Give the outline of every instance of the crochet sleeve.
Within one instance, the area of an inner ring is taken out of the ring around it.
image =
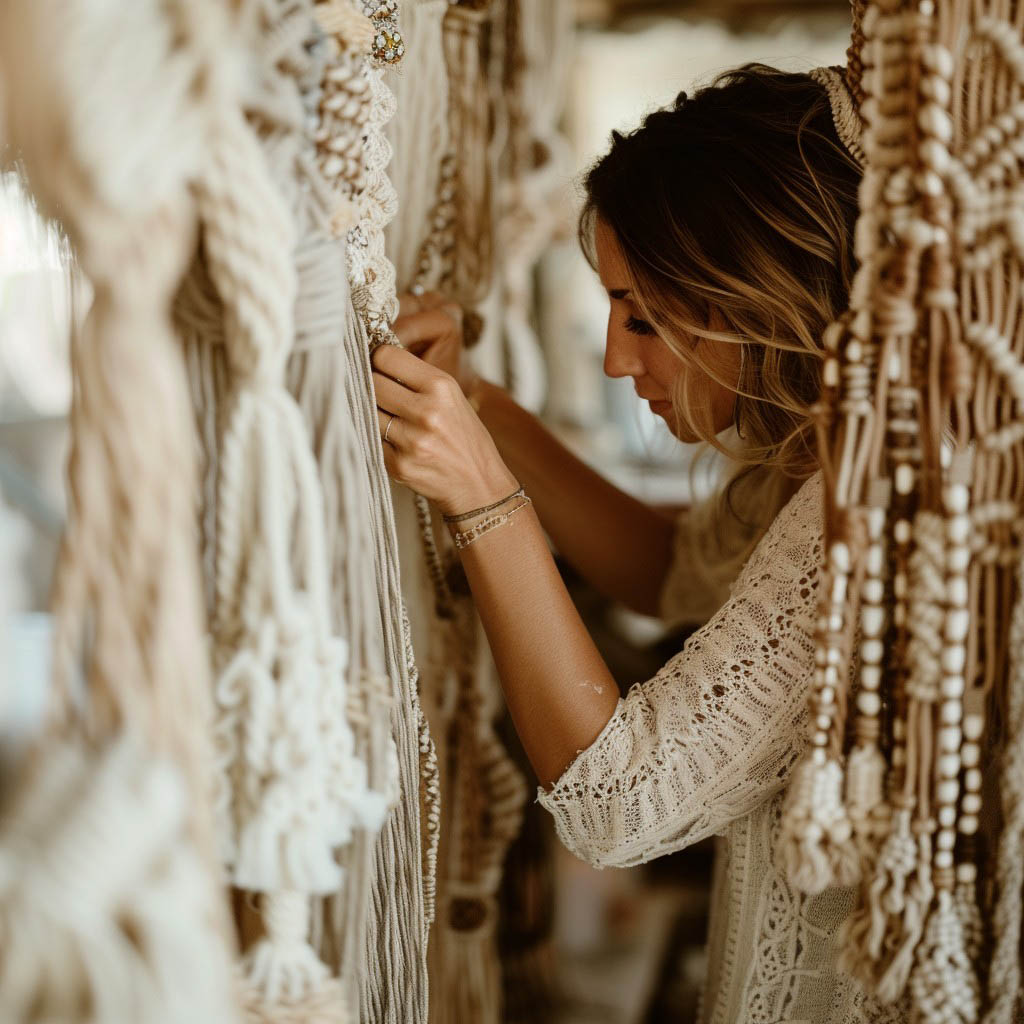
[[[818,567],[822,549],[820,476],[807,482],[774,521],[738,578],[728,601],[655,677],[631,688],[594,744],[582,751],[549,792],[539,791],[539,801],[553,814],[561,841],[575,854],[597,866],[630,866],[677,850],[722,830],[778,793],[806,743],[806,707],[814,660],[813,632]]]

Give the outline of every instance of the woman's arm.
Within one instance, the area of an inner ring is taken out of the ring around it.
[[[554,782],[582,749],[590,745],[611,718],[618,701],[618,688],[584,627],[558,573],[533,508],[527,505],[501,526],[462,549],[462,561],[488,637],[513,721],[541,783]],[[390,475],[435,501],[444,514],[459,514],[490,504],[515,490],[516,480],[501,459],[492,440],[454,379],[401,349],[382,345],[373,355],[381,435],[389,435],[383,451]]]
[[[672,516],[658,511],[614,486],[575,456],[550,433],[535,416],[518,406],[503,390],[482,380],[472,389],[481,419],[491,434],[506,464],[532,497],[541,522],[558,552],[599,592],[649,616],[658,614],[661,590],[671,562],[675,524]]]
[[[403,314],[393,326],[403,345],[426,362],[460,379],[463,387],[471,392],[474,405],[506,464],[532,497],[539,520],[559,553],[599,592],[645,614],[658,614],[660,593],[672,558],[674,519],[616,488],[569,451],[530,413],[518,406],[502,389],[459,370],[462,357],[461,310],[433,293],[419,298],[406,297],[402,308],[416,307],[416,312]]]

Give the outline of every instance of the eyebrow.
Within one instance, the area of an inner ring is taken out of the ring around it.
[[[608,293],[611,298],[618,300],[625,299],[630,295],[630,291],[627,289],[609,289]]]

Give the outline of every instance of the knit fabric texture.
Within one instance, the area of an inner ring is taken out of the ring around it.
[[[903,1019],[898,1008],[883,1007],[866,997],[857,983],[838,972],[833,938],[855,902],[853,889],[833,889],[812,898],[791,889],[776,858],[785,785],[807,742],[807,696],[813,674],[815,598],[822,555],[822,480],[818,474],[808,480],[776,518],[735,581],[729,599],[654,678],[633,686],[595,742],[578,756],[550,791],[539,791],[539,800],[554,816],[560,839],[572,852],[596,866],[632,866],[675,851],[713,835],[718,836],[709,942],[709,969],[701,1020],[709,1024],[807,1022],[818,1024],[885,1024]],[[685,593],[687,544],[679,542],[664,594]]]

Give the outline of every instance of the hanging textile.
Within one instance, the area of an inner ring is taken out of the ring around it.
[[[792,787],[787,822],[787,850],[793,883],[809,892],[860,878],[861,898],[842,938],[845,965],[885,1001],[902,1003],[915,1021],[1002,1024],[1022,1018],[1020,951],[1024,865],[1024,614],[1021,541],[1024,349],[1021,148],[1024,90],[1024,12],[1006,0],[928,0],[912,4],[881,0],[856,13],[848,80],[861,99],[866,163],[856,235],[857,271],[848,312],[827,332],[819,447],[826,485],[827,560],[812,703],[810,751]]]
[[[92,308],[73,342],[74,393],[70,417],[69,512],[53,592],[54,642],[50,713],[21,772],[4,779],[0,850],[0,1018],[11,1021],[177,1022],[236,1020],[226,907],[219,891],[209,802],[208,681],[192,520],[196,486],[186,380],[168,318],[171,297],[192,253],[197,212],[193,189],[207,175],[219,121],[237,100],[236,56],[225,9],[217,3],[170,0],[123,5],[12,0],[0,7],[0,96],[6,100],[3,131],[43,214],[58,218],[95,293]]]
[[[526,795],[525,782],[495,734],[496,719],[504,712],[500,692],[484,637],[445,532],[437,527],[426,503],[400,491],[395,496],[404,588],[412,622],[413,642],[421,668],[420,695],[437,744],[444,825],[438,852],[438,912],[430,943],[431,1021],[498,1022],[501,1014],[501,983],[496,942],[497,896],[506,850],[518,831]],[[496,4],[450,4],[442,0],[405,4],[402,21],[411,52],[400,73],[388,78],[398,100],[398,114],[388,129],[395,154],[393,177],[404,200],[388,229],[388,248],[398,271],[399,290],[436,290],[464,308],[467,344],[479,336],[478,306],[497,293],[493,244],[498,144],[494,133],[499,97],[492,89],[491,36],[500,17]]]
[[[247,7],[253,23],[252,79],[243,109],[220,130],[220,176],[203,191],[203,248],[176,302],[176,320],[189,357],[195,409],[206,461],[203,525],[209,618],[214,638],[222,852],[237,891],[249,1014],[254,1020],[425,1020],[427,899],[420,829],[420,757],[430,747],[416,705],[415,677],[400,604],[390,505],[374,417],[367,344],[391,315],[395,289],[382,254],[380,227],[391,213],[379,126],[390,106],[367,56],[383,33],[396,40],[391,10],[371,20],[346,0],[314,6],[310,0],[258,0]]]

